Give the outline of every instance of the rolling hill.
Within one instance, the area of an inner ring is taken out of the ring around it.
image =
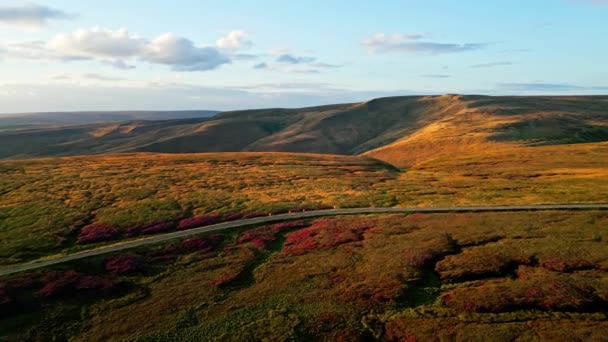
[[[209,118],[197,118],[149,121],[140,120],[111,123],[84,124],[56,127],[25,128],[0,131],[0,158],[15,158],[129,152],[154,152],[173,153],[258,151],[267,152],[298,152],[336,154],[363,154],[390,162],[399,167],[407,167],[422,161],[450,154],[520,144],[529,146],[608,141],[608,96],[552,97],[497,97],[457,95],[413,96],[381,98],[362,103],[344,104],[296,109],[270,109],[224,112]]]
[[[15,126],[38,125],[55,125],[76,124],[110,122],[136,120],[163,120],[210,117],[218,113],[218,111],[206,110],[185,110],[183,111],[95,111],[73,112],[48,112],[13,114],[5,114],[0,117],[0,126]]]

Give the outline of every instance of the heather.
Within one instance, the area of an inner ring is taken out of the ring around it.
[[[2,171],[0,183],[0,240],[0,264],[11,264],[95,246],[141,235],[157,234],[238,219],[272,215],[294,211],[349,207],[433,206],[593,202],[604,202],[608,187],[607,177],[608,159],[605,143],[528,147],[510,145],[435,158],[400,170],[388,164],[368,157],[278,153],[212,153],[175,155],[153,154],[136,154],[92,156],[0,162]]]
[[[11,310],[16,316],[0,315],[0,336],[27,339],[52,336],[60,339],[91,340],[251,340],[261,336],[271,340],[381,340],[392,341],[461,340],[600,340],[607,334],[608,278],[608,250],[603,230],[608,222],[608,215],[602,211],[544,211],[530,212],[343,216],[242,228],[207,234],[124,253],[79,261],[62,267],[7,277],[0,282],[0,310]],[[52,327],[39,325],[21,318],[32,313],[55,323]],[[13,311],[17,307],[28,307],[27,311]]]

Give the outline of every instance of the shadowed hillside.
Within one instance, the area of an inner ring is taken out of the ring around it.
[[[163,152],[167,153],[257,151],[326,153],[331,154],[366,154],[401,167],[407,167],[426,160],[450,154],[498,148],[514,144],[539,145],[606,141],[608,136],[608,96],[568,97],[500,97],[445,95],[441,96],[414,96],[382,98],[363,103],[345,104],[295,109],[271,109],[225,112],[210,118],[155,121],[139,121],[44,128],[0,129],[0,158],[17,158],[41,156],[55,156],[117,152]]]
[[[80,124],[91,123],[112,122],[134,120],[161,120],[212,117],[218,111],[202,110],[185,110],[183,111],[98,111],[76,112],[48,112],[17,114],[6,114],[0,117],[0,126],[48,125]]]

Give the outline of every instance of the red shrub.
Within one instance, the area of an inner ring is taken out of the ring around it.
[[[268,213],[245,213],[243,216],[243,218],[247,219],[250,218],[254,218],[259,217],[268,216]]]
[[[222,274],[212,281],[212,285],[219,287],[228,283],[236,278],[240,273],[240,271],[235,270],[231,270],[229,271],[223,272]]]
[[[225,216],[224,220],[225,219],[227,221],[231,221],[240,219],[244,216],[243,215],[242,213],[232,213]]]
[[[179,244],[179,249],[183,251],[201,251],[206,252],[212,250],[224,241],[224,236],[220,234],[214,234],[206,237],[195,237],[187,239],[183,241]]]
[[[119,255],[113,256],[104,261],[104,269],[108,272],[112,274],[118,275],[122,275],[135,273],[139,271],[143,268],[143,264],[140,256],[133,254],[123,254]]]
[[[141,233],[144,234],[153,234],[170,231],[175,229],[177,226],[176,222],[157,222],[145,226],[141,229]]]
[[[246,231],[239,237],[239,243],[244,243],[251,242],[255,247],[259,249],[263,249],[266,247],[266,243],[271,242],[276,240],[275,234],[268,226],[264,226]]]
[[[473,287],[459,288],[453,290],[444,295],[443,300],[446,305],[459,310],[471,312],[503,312],[530,308],[546,310],[569,310],[579,311],[594,305],[600,306],[605,305],[590,282],[584,278],[573,275],[556,273],[537,268],[522,266],[518,269],[518,280],[489,281]]]
[[[437,257],[436,253],[431,249],[411,248],[413,249],[408,249],[404,251],[404,258],[407,265],[415,268],[419,268],[423,266]]]
[[[204,215],[206,216],[201,216],[183,219],[178,223],[178,229],[182,230],[194,228],[204,226],[211,225],[219,222],[220,216],[218,215]]]
[[[245,231],[239,238],[239,243],[244,243],[251,242],[256,248],[261,249],[266,248],[267,243],[271,242],[276,240],[276,234],[282,231],[296,228],[306,226],[306,223],[303,221],[294,221],[290,222],[284,222],[271,225],[267,226],[263,226]]]
[[[180,254],[198,251],[206,253],[211,251],[222,243],[224,239],[224,236],[220,234],[213,234],[213,235],[202,237],[194,237],[184,240],[180,243],[168,246],[162,251],[153,253],[152,256],[155,259],[171,259],[176,257]]]
[[[72,295],[76,292],[91,291],[93,290],[97,293],[110,291],[115,285],[111,280],[95,276],[86,275],[73,271],[47,271],[43,277],[43,286],[37,293],[40,298],[47,299],[57,297],[68,294]]]
[[[319,248],[329,248],[355,241],[359,241],[363,239],[363,234],[371,228],[363,221],[326,219],[314,221],[310,227],[293,232],[288,234],[282,252],[283,254],[298,255],[303,254],[311,250]]]
[[[296,221],[292,221],[277,223],[270,226],[270,229],[275,233],[296,228],[306,227],[307,225],[308,224],[304,221],[300,220]]]
[[[94,223],[96,224],[91,224],[81,229],[77,239],[79,243],[90,243],[110,240],[119,238],[121,234],[120,229],[109,225]]]
[[[559,272],[561,273],[566,272],[570,272],[579,269],[583,269],[587,268],[591,269],[597,266],[590,262],[577,257],[578,256],[557,256],[541,256],[539,262],[541,266],[549,270]]]

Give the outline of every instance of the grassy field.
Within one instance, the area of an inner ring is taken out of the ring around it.
[[[0,264],[9,264],[46,256],[50,254],[93,247],[107,241],[194,227],[221,221],[309,208],[474,205],[608,202],[608,143],[596,143],[535,147],[513,146],[433,159],[401,171],[390,165],[367,157],[276,153],[222,153],[177,155],[137,154],[77,157],[0,162]]]
[[[55,269],[8,277],[0,281],[0,338],[19,340],[48,340],[105,341],[111,338],[133,341],[199,340],[237,341],[266,340],[362,340],[377,339],[393,341],[459,340],[496,341],[531,340],[572,340],[601,341],[608,333],[608,247],[604,228],[608,223],[608,213],[600,211],[388,215],[354,216],[282,223],[198,237],[149,249],[88,260]]]
[[[369,195],[370,186],[395,178],[398,172],[392,167],[368,158],[298,154],[237,154],[223,153],[194,155],[125,155],[1,162],[0,195],[0,263],[5,264],[46,255],[85,242],[116,238],[192,226],[180,219],[196,217],[207,223],[219,220],[261,215],[293,209],[331,207],[335,205],[366,206],[370,203],[386,205],[383,194]],[[95,234],[100,235],[102,239],[95,239]]]

